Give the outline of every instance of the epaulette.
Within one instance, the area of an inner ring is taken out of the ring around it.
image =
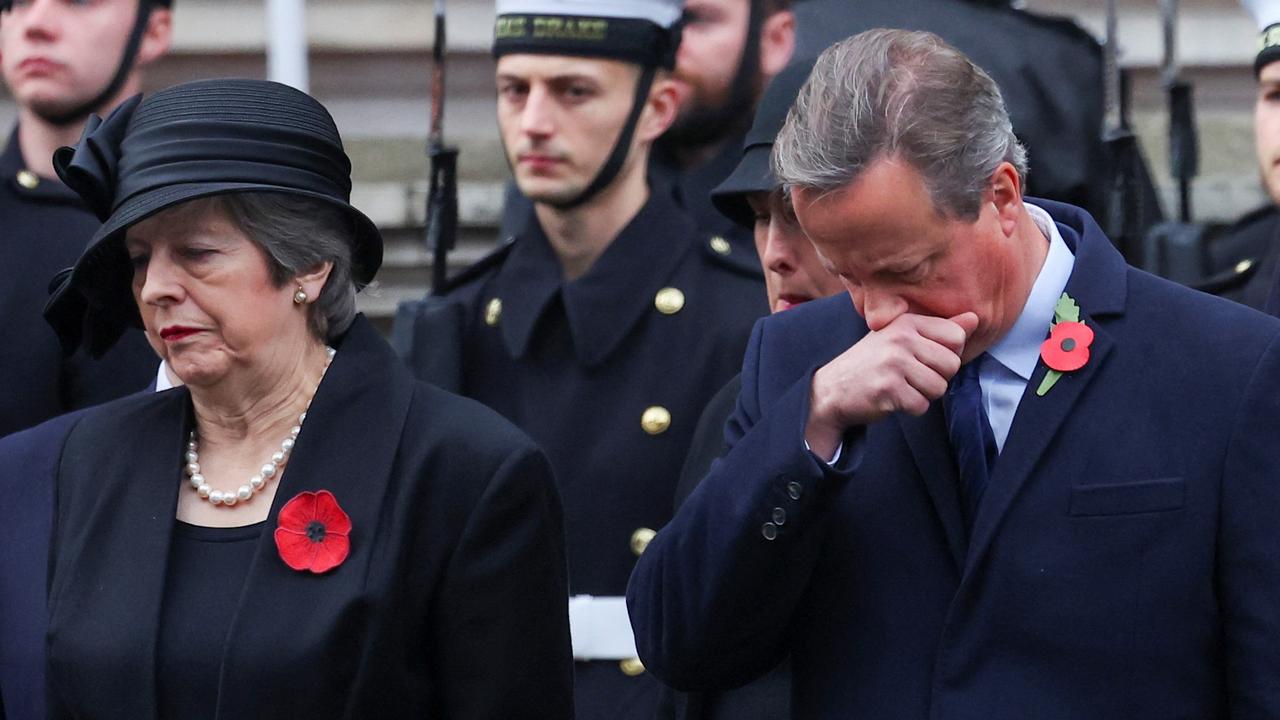
[[[715,265],[753,279],[763,279],[763,272],[757,255],[753,248],[747,249],[720,235],[711,235],[699,242],[703,254]]]
[[[438,291],[433,291],[433,295],[445,295],[471,282],[482,278],[486,273],[502,264],[514,245],[515,237],[509,237],[504,240],[493,250],[457,274],[449,277]]]

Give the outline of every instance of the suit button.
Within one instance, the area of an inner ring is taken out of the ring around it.
[[[496,326],[500,321],[502,310],[502,302],[500,298],[492,298],[486,306],[484,318],[485,323],[490,326]]]
[[[786,511],[780,507],[775,507],[772,513],[772,521],[775,525],[780,526],[784,525],[786,521]]]
[[[641,661],[637,658],[628,658],[619,662],[619,668],[627,677],[635,677],[640,675],[646,671]]]
[[[656,531],[651,529],[642,527],[635,530],[632,534],[630,540],[630,549],[636,556],[640,556],[644,552],[651,541],[656,535]]]
[[[664,407],[655,405],[648,408],[644,411],[641,421],[642,427],[645,432],[651,435],[658,435],[664,432],[669,428],[671,421],[671,413]]]
[[[39,177],[33,172],[24,169],[18,172],[16,176],[16,180],[21,187],[30,190],[35,189],[40,183]]]
[[[684,307],[685,301],[685,297],[682,291],[673,287],[664,287],[656,294],[654,302],[656,309],[661,313],[665,315],[672,315],[677,313]]]
[[[771,541],[777,537],[777,526],[771,522],[766,522],[762,528],[762,534],[765,539]]]
[[[719,255],[725,256],[731,253],[731,247],[728,241],[724,238],[718,235],[711,238],[709,242],[709,245],[713,252]]]
[[[788,496],[794,501],[798,501],[802,494],[802,486],[797,482],[793,481],[788,483],[787,488]]]

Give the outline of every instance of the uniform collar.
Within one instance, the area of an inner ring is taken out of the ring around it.
[[[562,306],[579,363],[587,367],[597,366],[610,356],[654,303],[655,296],[674,271],[682,256],[694,247],[695,225],[676,204],[669,189],[655,184],[648,201],[583,276],[571,281],[563,280],[561,265],[532,210],[494,284],[495,296],[502,300],[501,326],[504,343],[512,357],[520,358],[527,353],[539,322],[551,307]]]
[[[82,201],[76,193],[59,181],[37,175],[26,167],[18,141],[18,127],[15,125],[8,142],[0,158],[0,182],[11,192],[24,199],[42,202],[68,204],[83,207]]]

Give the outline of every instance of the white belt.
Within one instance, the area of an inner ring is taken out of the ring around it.
[[[577,595],[569,599],[569,619],[574,660],[623,660],[637,657],[635,642],[627,611],[625,597],[617,596],[603,596]]]

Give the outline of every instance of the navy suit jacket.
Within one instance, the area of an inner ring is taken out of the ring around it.
[[[794,718],[1260,718],[1280,712],[1280,322],[1247,308],[1183,288],[1128,267],[1088,215],[1070,206],[1035,200],[1053,215],[1077,258],[1067,288],[1096,334],[1088,363],[1041,397],[1034,394],[1046,368],[1034,372],[969,535],[962,520],[953,461],[938,402],[922,417],[896,415],[847,433],[845,465],[826,467],[802,445],[812,373],[867,333],[846,296],[817,302],[758,322],[744,362],[742,393],[726,431],[731,447],[639,559],[627,594],[640,656],[652,673],[680,689],[714,689],[742,684],[792,652]]]

